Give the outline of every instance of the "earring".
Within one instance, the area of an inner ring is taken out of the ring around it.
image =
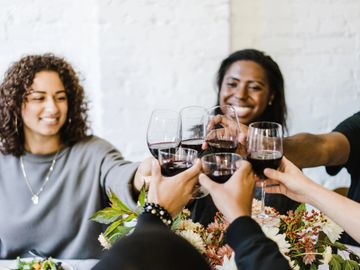
[[[69,117],[68,122],[70,125],[72,121],[71,117]]]
[[[269,107],[270,106],[272,105],[272,101],[271,99],[268,103]]]

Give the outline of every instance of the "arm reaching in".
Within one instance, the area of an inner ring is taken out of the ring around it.
[[[358,228],[360,227],[360,218],[356,218],[360,216],[360,204],[323,187],[302,174],[302,173],[297,167],[284,157],[283,158],[279,171],[271,169],[265,169],[264,174],[270,179],[269,183],[278,184],[277,186],[267,187],[265,192],[274,193],[281,193],[296,201],[308,203],[319,209],[335,222],[341,226],[345,231],[357,241],[360,242],[360,232]]]
[[[346,136],[339,132],[333,132],[329,133],[316,135],[308,133],[301,133],[284,138],[284,153],[288,158],[290,160],[299,167],[302,168],[322,166],[342,165],[348,160],[350,152],[350,144]]]

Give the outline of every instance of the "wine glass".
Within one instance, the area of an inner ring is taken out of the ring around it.
[[[209,120],[207,128],[206,142],[209,148],[210,152],[216,153],[217,152],[227,152],[234,153],[236,150],[238,145],[239,125],[235,108],[229,105],[225,105],[221,106],[216,106],[208,110],[209,112]]]
[[[170,177],[176,175],[189,168],[193,165],[198,154],[196,150],[188,148],[179,147],[177,148],[160,149],[158,157],[159,163],[161,167],[161,172],[163,176]]]
[[[204,107],[198,106],[189,106],[184,108],[180,110],[181,124],[181,146],[186,148],[190,148],[198,151],[198,154],[201,155],[202,149],[202,145],[205,139],[206,132],[206,128],[208,121],[208,115],[207,111]]]
[[[202,169],[205,174],[214,181],[220,183],[225,183],[233,174],[239,167],[239,161],[243,159],[240,155],[233,153],[228,153],[224,152],[222,153],[212,153],[205,155],[201,158],[202,165]]]
[[[179,113],[175,111],[162,109],[157,109],[152,112],[148,125],[147,132],[147,141],[148,147],[152,155],[158,160],[158,153],[160,149],[173,149],[178,147],[181,141],[181,121]]]
[[[272,122],[254,122],[249,125],[247,141],[247,146],[248,160],[252,165],[255,175],[261,180],[261,210],[258,216],[259,219],[265,219],[269,217],[265,212],[265,188],[266,184],[265,181],[266,177],[263,172],[265,168],[278,169],[283,153],[283,134],[282,127],[280,124]]]

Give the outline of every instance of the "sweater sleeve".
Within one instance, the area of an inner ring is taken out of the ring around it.
[[[249,270],[252,269],[256,270],[269,269],[269,268],[278,270],[291,269],[288,262],[280,252],[277,244],[270,239],[266,237],[261,228],[250,216],[244,216],[238,218],[230,224],[226,232],[225,239],[228,244],[235,252],[235,259],[238,269],[245,269]]]

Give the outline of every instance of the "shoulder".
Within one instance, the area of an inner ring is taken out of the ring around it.
[[[72,148],[73,151],[77,151],[84,152],[82,151],[97,153],[97,154],[101,154],[108,153],[114,151],[119,152],[119,150],[109,142],[106,140],[102,138],[92,135],[75,144]]]

